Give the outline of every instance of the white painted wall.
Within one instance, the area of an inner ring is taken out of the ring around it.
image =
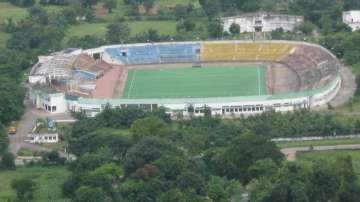
[[[303,23],[305,19],[301,16],[281,15],[270,14],[264,13],[256,13],[252,14],[246,14],[239,16],[228,17],[222,18],[224,26],[224,31],[228,32],[230,33],[229,29],[233,23],[240,25],[240,33],[247,32],[254,32],[254,26],[258,25],[262,26],[262,32],[270,32],[279,28],[281,28],[285,31],[293,31],[295,27]],[[255,22],[262,22],[259,24]]]
[[[42,75],[32,75],[30,76],[29,77],[29,83],[32,84],[46,84],[46,76]]]
[[[59,140],[57,132],[52,134],[30,134],[28,135],[29,139],[28,142],[35,144],[40,144],[44,143],[46,144],[57,143]]]
[[[64,93],[57,93],[53,94],[50,94],[40,97],[41,101],[40,99],[41,105],[40,103],[41,108],[50,113],[63,113],[67,111],[68,111],[67,102]]]
[[[352,31],[355,31],[360,29],[360,10],[354,10],[352,11],[347,11],[343,12],[342,16],[343,18],[343,22],[349,26],[350,28],[351,26]]]

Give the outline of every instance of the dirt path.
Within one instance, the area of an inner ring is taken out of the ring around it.
[[[281,151],[285,156],[288,161],[295,161],[296,159],[297,152],[314,151],[320,151],[333,150],[360,149],[360,144],[350,144],[348,145],[337,145],[319,146],[313,146],[313,148],[310,147],[312,146],[299,147],[287,148],[281,149]]]

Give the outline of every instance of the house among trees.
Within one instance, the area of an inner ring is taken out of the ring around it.
[[[295,27],[300,26],[304,21],[304,16],[287,15],[275,14],[264,12],[257,12],[255,13],[248,13],[238,16],[226,17],[222,18],[224,26],[224,31],[231,33],[230,29],[232,25],[236,24],[240,26],[240,33],[247,32],[270,32],[281,28],[285,31],[293,31]]]
[[[342,16],[343,20],[344,23],[351,27],[352,31],[355,31],[360,29],[360,10],[354,10],[352,11],[347,11],[343,12]]]

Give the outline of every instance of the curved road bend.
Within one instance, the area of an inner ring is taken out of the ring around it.
[[[288,148],[281,149],[281,151],[285,156],[288,161],[292,161],[296,160],[296,158],[297,152],[312,151],[317,151],[334,150],[353,149],[360,149],[360,144],[350,144],[348,145],[331,145],[325,146],[327,145],[321,146],[313,146],[312,150],[311,147],[311,146],[298,147]]]

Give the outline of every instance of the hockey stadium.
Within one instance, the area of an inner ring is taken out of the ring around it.
[[[335,56],[323,47],[303,42],[283,41],[197,41],[195,42],[179,42],[114,45],[85,50],[77,49],[69,49],[46,56],[40,56],[39,61],[33,68],[29,77],[29,82],[31,86],[30,97],[36,106],[52,113],[61,113],[67,111],[84,111],[88,116],[93,116],[100,112],[107,106],[123,108],[128,107],[136,107],[146,110],[152,110],[159,107],[164,107],[171,116],[196,116],[203,115],[205,107],[209,109],[213,115],[230,116],[236,116],[260,113],[266,111],[291,111],[301,109],[309,109],[327,106],[338,94],[342,87],[341,65]]]

